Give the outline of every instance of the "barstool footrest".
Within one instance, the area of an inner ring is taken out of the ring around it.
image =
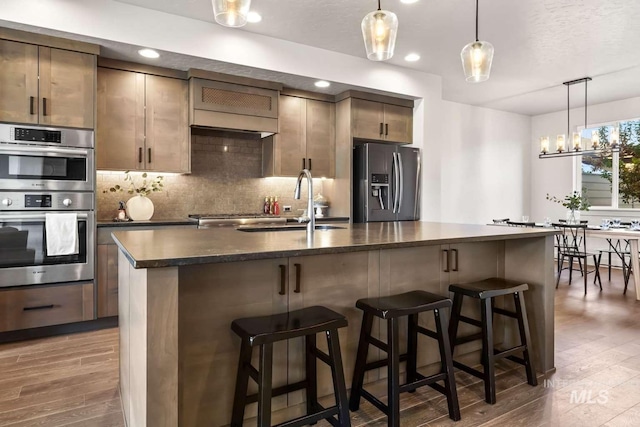
[[[299,382],[282,386],[277,387],[272,389],[272,398],[285,394],[300,390],[305,389],[307,384],[306,380],[304,380]],[[246,397],[247,404],[254,403],[258,401],[258,394],[253,394]]]
[[[461,370],[478,378],[483,379],[484,379],[484,373],[476,369],[470,367],[455,360],[453,360],[453,366]]]
[[[457,337],[455,340],[455,345],[463,344],[469,342],[478,340],[482,338],[482,334],[483,333],[479,332],[474,334],[462,337]]]
[[[417,331],[422,334],[429,337],[437,340],[439,338],[438,337],[437,333],[431,330],[425,328],[421,326],[416,326]]]
[[[426,377],[422,375],[418,374],[419,379],[416,381],[402,385],[399,388],[400,392],[404,392],[411,391],[424,386],[429,385],[437,381],[445,380],[448,376],[444,373],[439,373]]]
[[[327,354],[320,350],[316,347],[313,347],[311,350],[314,356],[326,364],[326,365],[331,366],[331,360],[328,354]]]
[[[361,389],[361,397],[365,398],[367,400],[386,415],[388,416],[389,414],[388,406],[386,405],[376,397],[365,389]]]
[[[493,310],[493,312],[501,315],[517,319],[518,317],[516,312],[514,312],[500,308],[496,307],[494,307]]]
[[[511,355],[506,357],[507,359],[516,363],[526,366],[526,361],[522,358],[515,356]]]
[[[386,358],[378,361],[370,362],[366,363],[365,366],[364,370],[365,372],[370,370],[379,368],[384,367],[388,365],[388,358]],[[408,358],[408,354],[404,353],[406,354],[401,354],[399,357],[400,362],[406,362]]]
[[[515,353],[521,352],[525,350],[527,346],[521,345],[520,346],[512,347],[512,348],[500,351],[494,349],[494,358],[506,358],[513,355]]]
[[[322,410],[313,414],[305,416],[286,422],[278,424],[273,427],[301,427],[307,425],[314,424],[321,420],[326,419],[333,416],[338,415],[339,411],[337,407],[335,406],[330,408]]]
[[[366,340],[368,344],[370,344],[388,353],[388,345],[382,341],[375,338],[371,336],[368,336]]]
[[[459,317],[459,321],[461,321],[478,327],[482,327],[482,322],[479,320],[471,318],[466,316],[460,315]]]

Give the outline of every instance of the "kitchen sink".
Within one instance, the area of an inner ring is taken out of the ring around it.
[[[306,230],[306,224],[296,224],[287,226],[277,225],[251,226],[241,226],[237,228],[238,231],[249,232],[263,232],[286,231],[302,231]],[[323,230],[345,229],[346,227],[337,226],[329,225],[316,225],[314,230],[325,231]]]

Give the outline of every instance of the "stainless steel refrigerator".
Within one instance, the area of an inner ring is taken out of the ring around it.
[[[419,149],[389,144],[371,143],[359,143],[354,146],[353,167],[353,201],[354,223],[383,221],[420,220],[420,174],[421,162]]]

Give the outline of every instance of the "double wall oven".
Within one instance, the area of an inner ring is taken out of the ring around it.
[[[6,287],[94,280],[95,234],[95,203],[94,138],[93,131],[74,129],[50,128],[5,124],[0,124],[0,287]],[[47,241],[46,222],[47,213],[63,213],[74,213],[78,238],[77,253],[69,255],[51,255],[47,253]]]

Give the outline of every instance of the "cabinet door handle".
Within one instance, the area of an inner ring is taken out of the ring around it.
[[[141,163],[142,163],[142,154],[143,148],[141,147],[139,147],[138,156],[138,162]]]
[[[458,255],[458,251],[457,249],[453,249],[451,250],[453,255],[455,265],[452,269],[452,271],[457,272],[458,270],[459,264]]]
[[[301,264],[294,264],[296,271],[296,283],[294,291],[294,293],[300,293],[301,289]]]
[[[30,113],[31,115],[35,115],[35,97],[31,96],[30,97]]]
[[[382,137],[383,133],[383,124],[381,121],[380,126],[380,131],[379,133]]]
[[[152,162],[151,157],[151,148],[148,148],[148,163],[151,163]]]
[[[286,287],[286,266],[284,265],[279,265],[280,271],[280,288],[279,295],[285,295]]]
[[[389,126],[387,122],[385,125],[385,136],[388,136],[388,132]]]
[[[302,169],[306,169],[306,159],[304,158],[302,158]]]
[[[48,304],[50,305],[35,306],[27,307],[23,307],[23,311],[39,310],[50,309],[54,308],[54,305],[52,304]]]
[[[311,171],[312,169],[312,160],[310,157],[308,160],[309,167],[308,170]]]
[[[445,249],[441,252],[443,252],[445,264],[444,272],[448,272],[450,271],[449,258],[449,251],[446,249]]]
[[[43,116],[47,116],[47,98],[43,98]]]

